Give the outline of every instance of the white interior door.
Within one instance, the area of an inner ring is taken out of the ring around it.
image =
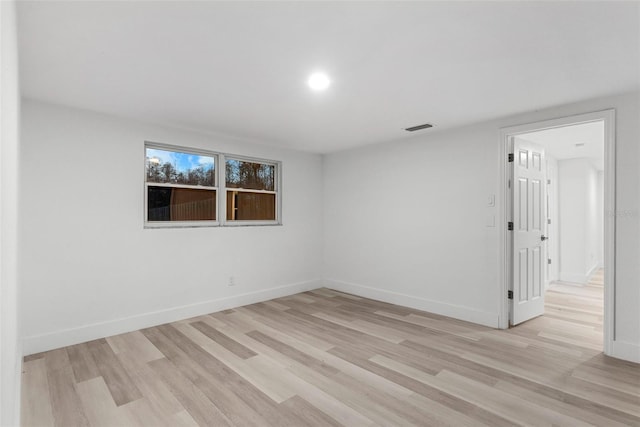
[[[537,316],[544,314],[544,274],[547,261],[544,231],[546,220],[545,204],[546,200],[546,170],[544,148],[537,144],[514,138],[513,184],[513,285],[512,289],[513,295],[511,311],[511,324],[516,325]]]

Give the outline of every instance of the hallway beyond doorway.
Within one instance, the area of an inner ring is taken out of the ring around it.
[[[595,350],[602,351],[603,333],[603,323],[604,269],[599,269],[585,285],[557,281],[551,283],[546,293],[544,318],[546,318],[548,323],[545,333],[552,329],[557,336],[581,346]],[[574,340],[579,337],[578,341]]]

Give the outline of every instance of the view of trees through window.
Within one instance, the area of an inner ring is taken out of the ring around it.
[[[231,158],[225,160],[225,181],[227,189],[226,208],[228,221],[265,220],[276,220],[275,168],[273,164],[245,161]]]
[[[146,160],[147,182],[160,183],[167,183],[200,186],[207,186],[211,187],[215,186],[215,160],[213,157],[190,153],[184,153],[150,148],[146,148]]]
[[[278,194],[276,186],[278,163],[264,162],[257,160],[242,160],[220,154],[203,152],[199,153],[187,149],[181,150],[177,146],[175,151],[169,147],[149,145],[145,146],[146,190],[146,223],[176,222],[217,221],[218,202],[223,217],[221,223],[228,222],[254,221],[270,222],[278,220]],[[223,182],[218,182],[216,175],[216,164],[225,164]],[[218,197],[218,191],[223,191],[222,197]]]
[[[215,158],[211,156],[146,147],[147,213],[147,221],[153,222],[164,221],[216,221],[216,190],[207,188],[215,186]],[[204,189],[185,188],[179,186],[190,186],[205,187]]]
[[[261,190],[274,191],[275,187],[275,166],[270,164],[251,162],[232,159],[226,159],[225,170],[226,186],[230,188],[237,188]]]

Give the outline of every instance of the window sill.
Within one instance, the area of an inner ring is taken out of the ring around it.
[[[282,226],[282,223],[275,221],[266,222],[244,221],[236,221],[224,224],[216,223],[197,224],[189,223],[177,223],[165,224],[145,223],[143,227],[145,229],[165,229],[188,228],[205,228],[246,227],[269,226]]]

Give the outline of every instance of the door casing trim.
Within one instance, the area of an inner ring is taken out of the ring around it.
[[[499,215],[499,302],[499,327],[506,330],[509,326],[509,301],[507,294],[509,289],[510,273],[512,267],[511,244],[511,237],[507,228],[512,209],[511,190],[508,186],[508,180],[511,174],[511,166],[507,159],[509,151],[510,138],[525,133],[568,126],[578,124],[600,121],[604,121],[604,162],[605,166],[604,177],[604,258],[605,269],[604,282],[603,350],[605,354],[615,357],[612,353],[614,349],[615,331],[615,224],[616,220],[615,211],[616,168],[615,153],[615,109],[598,111],[501,128],[500,133],[500,182],[501,196],[498,203]]]

